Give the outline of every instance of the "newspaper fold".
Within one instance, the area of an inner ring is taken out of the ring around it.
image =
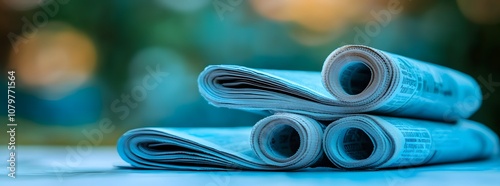
[[[121,158],[134,167],[152,169],[202,170],[225,170],[232,169],[255,170],[294,170],[311,166],[324,156],[322,146],[323,126],[312,119],[294,114],[283,113],[270,116],[259,121],[254,128],[248,127],[226,128],[142,128],[130,130],[121,136],[117,144],[117,149]],[[254,151],[258,152],[258,157]]]
[[[334,164],[341,168],[350,169],[372,169],[394,167],[402,167],[451,162],[455,162],[486,158],[498,155],[499,149],[499,140],[497,135],[487,127],[479,123],[467,120],[460,120],[454,126],[447,123],[401,118],[398,118],[364,115],[346,117],[335,121],[326,127],[323,142],[326,155]]]
[[[351,113],[369,113],[446,121],[455,121],[461,118],[466,118],[473,114],[480,106],[482,99],[480,88],[476,81],[466,74],[444,67],[400,56],[368,47],[355,45],[348,45],[337,49],[330,54],[325,61],[322,72],[258,69],[232,65],[221,65],[209,66],[199,75],[198,82],[201,95],[211,104],[215,106],[238,109],[255,112],[286,112],[300,114],[319,120],[334,120]],[[436,108],[431,110],[427,108]]]
[[[119,140],[117,144],[118,153],[122,159],[134,167],[152,169],[204,170],[250,169],[259,169],[266,170],[275,168],[267,165],[254,154],[250,146],[249,139],[251,127],[243,127],[239,128],[140,128],[131,130],[125,133]]]

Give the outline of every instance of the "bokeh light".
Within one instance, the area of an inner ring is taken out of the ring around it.
[[[88,37],[65,23],[59,22],[49,22],[46,26],[38,28],[35,34],[21,36],[25,39],[18,40],[15,46],[18,46],[18,51],[12,50],[8,67],[16,70],[18,76],[19,84],[24,87],[38,92],[38,95],[50,99],[56,99],[68,93],[78,87],[90,78],[96,66],[97,55],[95,45]]]
[[[496,0],[457,0],[458,5],[460,9],[463,13],[465,17],[466,17],[471,21],[478,24],[495,24],[500,23],[500,1]]]
[[[158,123],[158,121],[167,117],[176,117],[172,115],[177,108],[198,98],[196,91],[197,87],[195,83],[196,79],[196,75],[188,70],[186,65],[186,61],[183,56],[172,50],[161,47],[150,47],[141,50],[134,56],[129,66],[129,73],[130,83],[128,87],[130,94],[139,94],[139,100],[133,100],[140,103],[141,107],[136,114],[139,122]],[[141,93],[136,92],[141,88]]]
[[[372,3],[359,0],[348,1],[336,0],[311,0],[309,1],[293,0],[267,1],[263,0],[251,0],[251,4],[255,11],[261,15],[270,19],[278,21],[289,21],[297,24],[315,32],[326,32],[343,28],[349,23],[356,20],[366,9]]]

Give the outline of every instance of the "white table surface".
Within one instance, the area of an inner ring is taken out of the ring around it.
[[[49,147],[19,146],[17,150],[17,166],[16,179],[7,177],[7,169],[2,167],[0,179],[0,186],[21,185],[67,185],[71,186],[124,185],[146,186],[151,185],[185,185],[218,186],[247,185],[257,186],[270,185],[274,186],[307,185],[384,185],[389,186],[404,185],[500,185],[500,158],[483,161],[428,166],[412,168],[370,171],[343,171],[335,169],[317,168],[293,172],[226,171],[191,171],[141,170],[119,169],[115,165],[125,165],[116,152],[115,147],[93,147],[89,153],[81,154],[69,151],[64,147]],[[0,152],[0,158],[5,161],[8,157],[8,151],[4,147]],[[2,163],[3,167],[7,167],[7,163]]]

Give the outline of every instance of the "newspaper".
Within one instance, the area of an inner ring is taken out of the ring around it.
[[[254,126],[251,135],[251,145],[253,150],[261,160],[268,164],[291,169],[297,169],[314,166],[326,166],[327,164],[323,162],[324,153],[322,147],[322,141],[324,125],[310,118],[296,114],[284,113],[278,113],[261,120]]]
[[[404,167],[438,163],[455,162],[488,158],[499,154],[499,140],[495,133],[482,124],[467,120],[460,120],[455,124],[431,121],[381,116],[363,115],[357,115],[347,116],[332,122],[325,128],[325,125],[305,116],[287,113],[278,113],[261,120],[252,127],[218,128],[141,128],[128,131],[119,140],[117,146],[118,152],[121,158],[136,168],[156,169],[191,170],[228,170],[232,169],[249,170],[296,170],[308,167],[338,167],[346,169],[373,169],[395,167]]]
[[[497,135],[487,127],[479,123],[467,120],[460,120],[454,125],[430,121],[401,118],[397,118],[365,115],[357,115],[343,118],[333,122],[326,128],[323,143],[326,155],[337,167],[348,169],[373,169],[395,167],[403,167],[450,162],[455,162],[487,158],[498,155],[499,151],[499,140]]]
[[[286,112],[300,114],[319,120],[334,120],[350,113],[369,113],[453,122],[461,118],[467,118],[475,112],[481,105],[482,97],[479,85],[472,77],[457,71],[444,67],[404,57],[364,46],[354,45],[347,45],[332,52],[326,59],[322,71],[318,72],[260,69],[256,69],[233,65],[215,65],[209,66],[199,75],[198,82],[201,95],[213,106],[239,109],[254,112],[263,112],[267,113]]]
[[[321,160],[324,155],[322,147],[323,125],[309,118],[294,114],[280,113],[263,119],[256,124],[253,129],[249,127],[223,128],[141,128],[131,130],[122,135],[118,141],[117,146],[118,153],[122,159],[136,168],[155,169],[196,170],[226,170],[231,169],[254,170],[294,170],[309,167]]]
[[[198,83],[201,95],[212,105],[274,115],[264,118],[252,127],[228,128],[140,128],[126,132],[119,140],[117,146],[119,155],[134,167],[153,169],[210,170],[242,169],[247,170],[292,170],[317,166],[336,166],[347,169],[370,169],[411,166],[487,158],[499,153],[499,140],[495,133],[481,124],[463,119],[473,114],[480,107],[482,99],[479,85],[470,76],[448,68],[404,57],[364,46],[348,45],[334,51],[326,58],[322,72],[256,69],[233,65],[208,66],[199,76]],[[389,117],[396,116],[430,120],[395,118]],[[389,116],[374,116],[359,113],[381,114]]]

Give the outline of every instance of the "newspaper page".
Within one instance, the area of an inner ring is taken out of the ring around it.
[[[482,98],[479,86],[475,80],[466,74],[444,67],[392,54],[364,46],[347,45],[332,52],[325,61],[322,72],[317,72],[282,70],[256,69],[233,65],[216,65],[208,66],[200,75],[198,79],[199,90],[202,96],[213,106],[239,109],[254,112],[267,113],[286,112],[300,114],[318,120],[334,120],[351,113],[372,113],[452,122],[462,118],[466,118],[473,114],[480,106]],[[430,107],[437,108],[430,111]]]
[[[364,115],[357,115],[343,118],[333,122],[326,128],[323,143],[326,155],[337,167],[348,169],[373,169],[395,167],[403,167],[450,162],[455,162],[487,158],[498,155],[499,149],[499,140],[497,135],[487,127],[477,122],[466,120],[460,120],[455,124],[444,123],[412,119]]]
[[[122,159],[136,168],[160,169],[195,170],[227,170],[231,169],[254,170],[294,170],[313,166],[319,166],[318,163],[329,162],[325,156],[322,147],[322,139],[324,126],[309,118],[294,114],[281,113],[264,118],[253,127],[223,128],[141,128],[128,131],[120,138],[117,144],[118,153]],[[331,163],[325,163],[322,165],[331,165]]]

